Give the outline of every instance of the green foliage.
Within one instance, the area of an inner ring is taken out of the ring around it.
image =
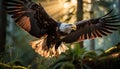
[[[79,69],[88,68],[90,67],[82,63],[84,62],[82,60],[85,58],[86,54],[84,53],[86,53],[85,49],[81,49],[79,45],[78,44],[78,43],[73,44],[75,45],[73,50],[70,46],[69,50],[67,50],[67,52],[63,54],[57,59],[55,63],[54,63],[49,67],[52,69],[66,69],[66,67],[72,69],[81,68]]]
[[[29,65],[25,65],[25,62],[24,64],[23,60],[18,59],[17,57],[13,59],[8,61],[9,56],[7,56],[8,54],[4,56],[0,59],[0,69],[97,69],[95,68],[100,69],[104,69],[104,68],[106,69],[113,68],[115,65],[117,68],[120,61],[120,46],[118,45],[119,46],[114,46],[104,51],[102,50],[103,53],[99,54],[96,53],[96,51],[86,51],[86,49],[81,49],[79,45],[77,44],[79,43],[74,43],[69,46],[71,48],[64,53],[63,53],[58,57],[49,58],[45,58],[40,56],[39,55],[34,58]],[[73,47],[72,49],[71,47],[72,45]]]
[[[0,63],[0,69],[29,69],[29,67],[19,66],[13,66],[8,64]]]
[[[75,69],[75,67],[72,63],[68,62],[63,63],[65,64],[61,64],[63,65],[59,68],[62,69]]]
[[[118,46],[114,46],[114,50],[112,47],[107,50],[103,51],[103,49],[101,54],[97,54],[96,51],[86,51],[85,49],[81,49],[77,44],[75,44],[75,48],[74,49],[70,48],[67,52],[61,55],[56,61],[57,62],[54,62],[51,66],[50,64],[50,69],[105,69],[103,68],[107,69],[111,68],[110,69],[114,67],[114,66],[118,67],[118,66],[117,62],[118,64],[120,60],[119,56],[120,58],[120,47]],[[110,63],[110,65],[112,66],[108,67]],[[102,50],[97,50],[100,51]],[[114,65],[111,65],[112,64]]]
[[[99,55],[100,57],[107,56],[108,56],[115,53],[120,53],[120,46],[114,46],[110,48],[103,52],[103,53]]]

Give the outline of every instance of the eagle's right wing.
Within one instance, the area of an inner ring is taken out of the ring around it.
[[[34,17],[34,13],[35,14],[37,9],[33,9],[38,6],[38,5],[32,2],[30,1],[32,0],[5,0],[5,3],[6,9],[8,13],[8,14],[12,15],[12,19],[13,17],[14,19],[18,26],[19,26],[28,32],[31,30],[31,23],[35,22],[36,21]]]
[[[49,23],[57,24],[55,20],[54,20],[49,16],[41,5],[42,4],[38,4],[34,2],[33,2],[30,0],[7,0],[3,1],[5,2],[5,7],[8,13],[9,14],[10,14],[17,24],[19,26],[24,29],[24,30],[28,32],[32,35],[36,37],[39,37],[46,33]],[[48,21],[50,22],[47,22]]]

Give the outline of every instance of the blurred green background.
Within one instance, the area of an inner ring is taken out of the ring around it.
[[[10,15],[6,15],[5,12],[4,8],[3,3],[4,0],[0,0],[0,38],[0,46],[1,52],[0,61],[0,65],[1,67],[3,62],[4,68],[0,67],[0,69],[7,69],[6,66],[15,66],[17,65],[22,66],[29,69],[44,69],[48,68],[49,69],[49,65],[50,65],[55,62],[56,62],[57,58],[53,57],[54,58],[46,58],[42,57],[36,53],[34,51],[29,44],[29,42],[35,40],[35,38],[30,35],[22,29],[17,26],[16,25],[14,21],[11,17]],[[115,10],[114,11],[113,14],[120,14],[120,0],[32,0],[37,3],[41,3],[50,16],[54,18],[55,20],[63,22],[73,23],[80,20],[85,19],[93,18],[102,16],[103,15],[109,11],[111,9]],[[115,45],[120,42],[120,30],[116,31],[114,33],[107,36],[105,36],[102,38],[97,38],[93,40],[87,40],[83,41],[83,46],[85,50],[85,51],[89,51],[94,50],[94,51],[98,49],[105,50]],[[71,68],[69,69],[74,69],[74,66],[71,64],[68,65],[68,63],[66,61],[65,65]],[[73,45],[79,48],[80,43],[73,43]],[[80,48],[80,52],[77,48],[73,49],[78,52],[79,55],[82,50]],[[62,58],[60,55],[59,58]],[[64,65],[63,68],[60,69],[64,69]],[[23,68],[21,67],[20,67],[21,69]],[[69,54],[69,51],[68,52]],[[99,55],[99,52],[98,53]]]

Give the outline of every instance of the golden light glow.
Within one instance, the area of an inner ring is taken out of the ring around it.
[[[120,54],[119,53],[115,53],[110,56],[114,57],[118,57]]]
[[[69,2],[65,2],[63,5],[64,8],[69,8],[70,6],[69,7],[70,3]]]
[[[73,5],[77,5],[77,0],[71,0],[71,2]]]
[[[76,8],[77,4],[77,0],[52,0],[48,2],[45,1],[41,2],[40,2],[43,6],[48,14],[53,17],[53,18],[57,20],[57,19],[61,21],[65,21],[67,19],[62,18],[68,13],[73,13],[75,9],[72,8]],[[73,20],[71,21],[69,22],[73,22],[77,19],[74,19],[77,17],[73,17],[73,18],[69,20]],[[39,3],[39,2],[38,1],[38,3]]]
[[[77,5],[77,0],[71,0],[68,2],[64,2],[63,7],[65,8],[69,8],[69,7]]]
[[[60,55],[61,53],[66,51],[67,49],[68,51],[68,47],[66,47],[63,43],[57,48],[59,49],[55,49],[55,45],[53,45],[48,49],[46,45],[46,37],[44,37],[38,40],[34,41],[31,42],[32,47],[35,51],[36,52],[42,56],[46,57],[46,58]]]
[[[117,47],[115,46],[113,47],[112,47],[105,51],[105,52],[109,52],[110,50],[117,49]]]
[[[84,3],[91,3],[93,1],[89,0],[83,0]]]
[[[83,19],[85,20],[91,18],[90,13],[90,12],[92,8],[92,4],[91,6],[92,1],[90,0],[83,0],[83,12],[84,10]]]

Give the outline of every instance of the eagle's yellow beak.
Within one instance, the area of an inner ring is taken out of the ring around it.
[[[72,30],[74,30],[74,32],[77,28],[77,26],[73,24],[72,26]]]

